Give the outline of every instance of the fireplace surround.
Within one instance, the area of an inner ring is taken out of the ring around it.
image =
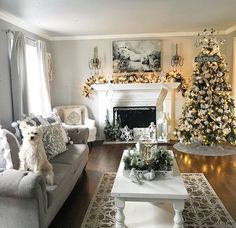
[[[166,83],[151,83],[129,84],[96,84],[92,86],[96,94],[96,99],[98,103],[98,107],[96,120],[98,131],[97,140],[104,140],[104,129],[106,117],[110,122],[113,122],[113,107],[128,107],[132,106],[135,107],[152,106],[156,107],[156,120],[160,118],[163,112],[167,113],[170,118],[169,127],[170,133],[173,132],[175,125],[175,95],[174,90],[178,87],[180,83],[174,82]]]

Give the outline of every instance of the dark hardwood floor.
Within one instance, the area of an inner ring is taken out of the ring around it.
[[[92,147],[89,156],[89,161],[85,171],[75,187],[73,191],[51,224],[49,228],[57,228],[61,227],[72,228],[79,228],[82,222],[87,209],[92,198],[95,192],[101,176],[105,172],[116,172],[124,149],[130,146],[126,144],[118,144],[114,145],[96,145]],[[206,177],[213,188],[235,221],[236,219],[236,155],[219,157],[207,156],[200,156],[177,152],[170,145],[166,148],[173,150],[180,170],[182,172],[202,172]]]

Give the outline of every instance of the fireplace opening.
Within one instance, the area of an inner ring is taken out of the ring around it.
[[[125,127],[126,125],[130,128],[128,129],[139,128],[147,128],[150,124],[153,121],[156,126],[156,107],[154,106],[134,106],[130,107],[113,107],[113,121],[115,121],[119,116],[121,123],[121,127]]]

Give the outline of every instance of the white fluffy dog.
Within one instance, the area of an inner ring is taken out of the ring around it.
[[[26,124],[23,120],[20,124],[20,128],[22,132],[23,139],[23,143],[20,150],[19,154],[20,164],[20,170],[29,170],[35,172],[36,174],[43,175],[46,179],[46,183],[50,185],[53,185],[53,181],[54,175],[52,165],[48,162],[43,143],[42,139],[43,135],[43,130],[42,126],[30,126]]]

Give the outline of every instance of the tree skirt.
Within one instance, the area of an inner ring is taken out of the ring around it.
[[[184,227],[193,228],[203,227],[206,228],[235,228],[236,224],[202,173],[183,173],[182,176],[188,192],[190,196],[185,203],[185,208],[183,212],[184,223]],[[111,190],[116,174],[117,173],[105,173],[102,178],[96,193],[91,202],[84,218],[81,228],[89,228],[114,227],[115,219],[115,210],[114,199],[111,195]],[[141,208],[141,217],[138,213],[137,207],[133,209],[133,214],[130,216],[125,212],[126,220],[126,224],[130,228],[165,227],[172,227],[172,225],[164,225],[165,214],[169,215],[170,209],[160,204],[159,206],[164,214],[158,217],[158,222],[164,222],[159,226],[151,226],[149,220],[143,221],[143,223],[137,223],[137,221],[142,220],[145,212],[153,217],[156,214],[151,214],[151,210],[145,210],[146,207]],[[129,206],[128,203],[137,203],[135,202],[126,202],[125,210]],[[173,222],[173,214],[171,214],[170,222]],[[131,222],[127,223],[128,217],[131,218]],[[136,202],[140,204],[144,202]]]
[[[203,145],[199,142],[194,142],[194,143],[190,145],[186,145],[182,143],[179,142],[173,145],[173,147],[177,150],[181,152],[189,153],[192,154],[208,156],[223,156],[236,154],[236,146],[234,146],[230,144],[220,144],[212,146],[205,146]]]

